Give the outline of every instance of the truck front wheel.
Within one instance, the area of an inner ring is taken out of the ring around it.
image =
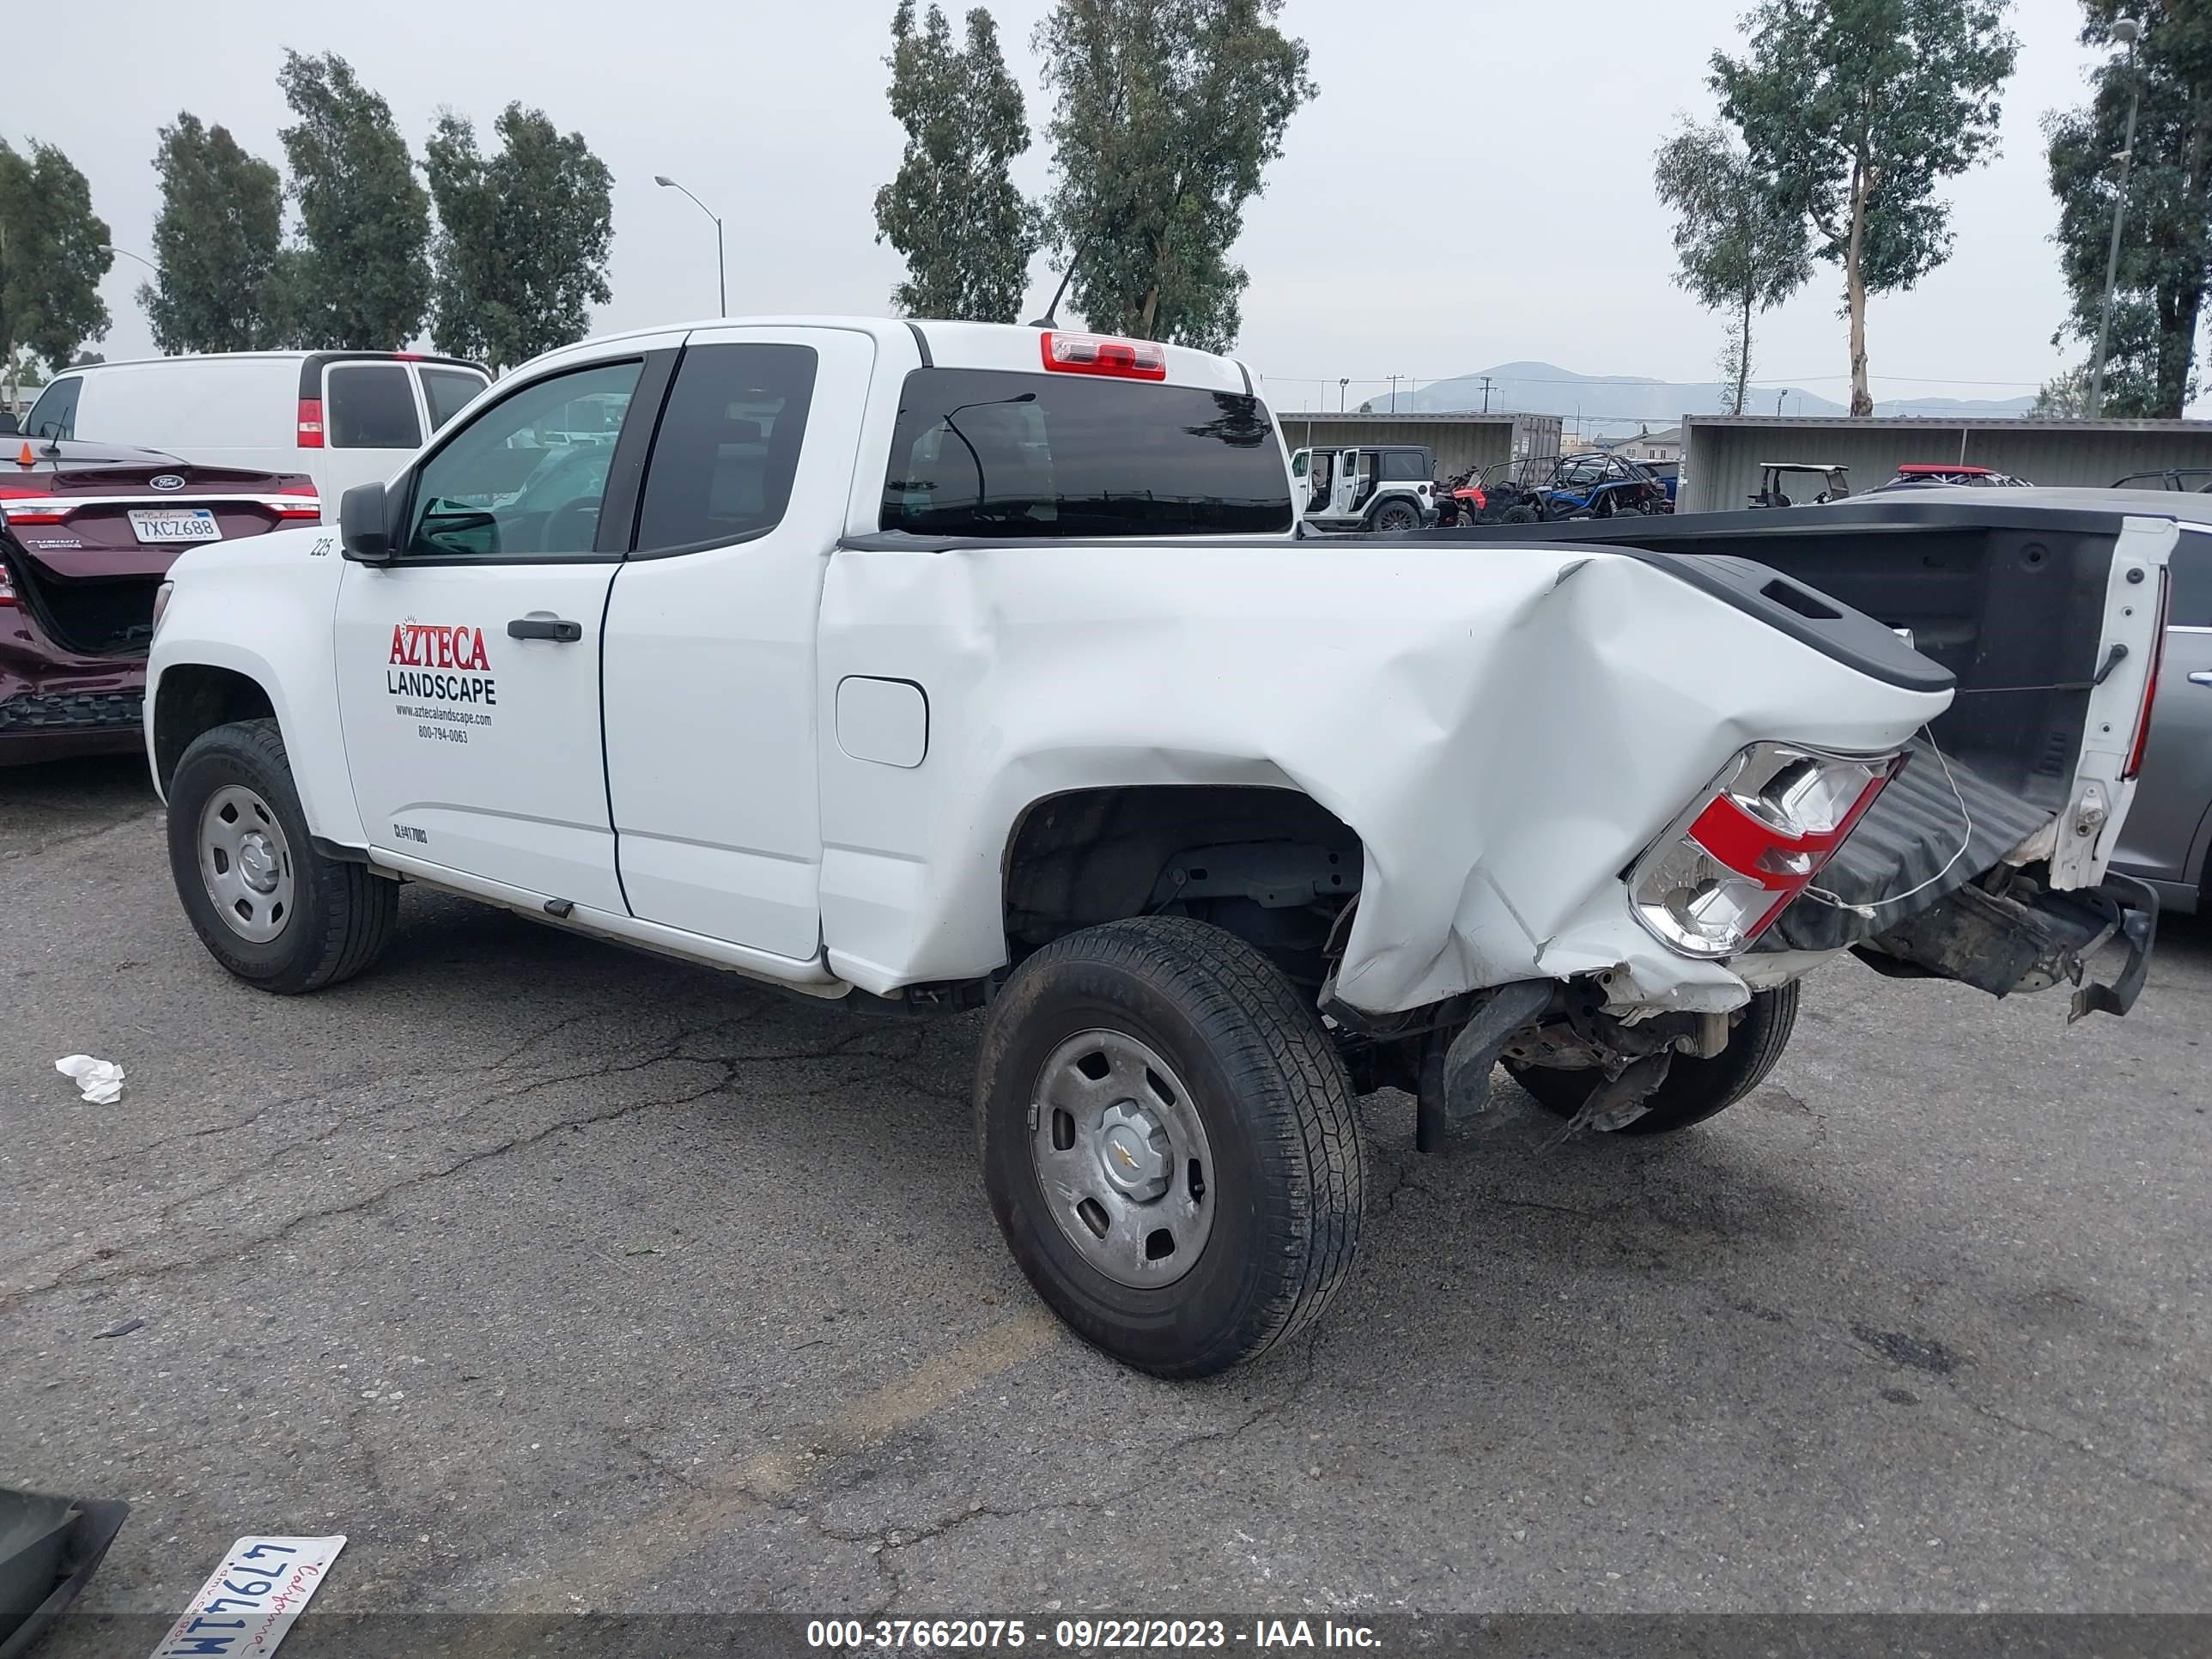
[[[289,770],[286,750],[276,720],[265,718],[215,727],[192,741],[178,763],[167,791],[167,840],[173,880],[187,918],[208,950],[232,975],[279,994],[307,992],[349,978],[368,966],[386,946],[397,914],[397,882],[371,875],[364,866],[330,860],[315,850]]]
[[[1747,1096],[1765,1079],[1777,1064],[1792,1033],[1799,1006],[1799,982],[1792,981],[1772,990],[1754,994],[1722,1052],[1710,1060],[1679,1054],[1673,1055],[1665,1079],[1648,1099],[1648,1110],[1616,1132],[1628,1136],[1662,1134],[1683,1129],[1711,1117]],[[1508,1072],[1548,1113],[1571,1119],[1603,1076],[1598,1070],[1524,1066],[1508,1061]]]
[[[1349,1272],[1361,1223],[1364,1179],[1347,1074],[1317,1016],[1267,958],[1234,935],[1187,918],[1147,917],[1111,922],[1060,939],[1023,962],[992,1007],[979,1056],[975,1113],[984,1186],[1013,1256],[1039,1294],[1084,1339],[1126,1364],[1165,1377],[1203,1376],[1252,1358],[1316,1320]]]

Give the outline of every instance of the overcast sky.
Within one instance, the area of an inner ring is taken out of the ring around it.
[[[890,0],[607,4],[602,0],[333,5],[319,0],[200,0],[189,3],[21,4],[11,11],[8,136],[58,143],[84,172],[118,247],[150,254],[155,129],[186,107],[281,165],[280,51],[338,51],[386,97],[417,151],[440,106],[451,105],[484,128],[516,98],[585,134],[614,173],[613,299],[597,326],[616,328],[710,315],[715,307],[714,229],[699,210],[652,176],[672,173],[726,218],[732,313],[882,312],[900,264],[873,237],[872,193],[897,166],[902,140],[884,99]],[[1427,380],[1528,359],[1582,371],[1709,380],[1723,326],[1672,286],[1668,219],[1650,194],[1650,156],[1678,113],[1710,114],[1705,58],[1737,40],[1741,0],[1290,0],[1283,23],[1309,44],[1321,96],[1295,118],[1236,252],[1251,274],[1239,351],[1267,377],[1277,407],[1297,407],[1350,375],[1355,403],[1393,373]],[[1869,346],[1876,397],[2021,395],[2068,362],[2048,341],[2063,311],[2038,125],[2045,110],[2081,99],[2087,64],[2072,0],[2018,0],[2021,66],[2005,96],[2002,155],[1954,185],[1957,257],[1911,292],[1873,301]],[[1824,266],[1814,287],[1764,321],[1756,378],[1845,398],[1848,366],[1838,276]],[[1033,191],[1047,184],[1043,103],[1028,40],[1048,0],[1000,0],[994,7],[1039,140],[1017,175]],[[134,292],[144,269],[119,258],[102,289],[115,322],[101,349],[112,359],[152,349]],[[1041,258],[1033,272],[1038,304],[1053,282]]]

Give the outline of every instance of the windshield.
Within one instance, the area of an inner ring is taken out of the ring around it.
[[[1271,416],[1257,397],[1097,377],[944,368],[916,370],[904,382],[879,520],[885,530],[984,537],[1098,537],[1288,532],[1293,520],[1287,470]]]

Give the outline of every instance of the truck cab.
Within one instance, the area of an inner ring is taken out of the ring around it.
[[[1293,483],[1301,517],[1307,522],[1328,529],[1408,530],[1432,526],[1437,519],[1432,453],[1422,446],[1385,446],[1335,450],[1298,450],[1291,457]]]

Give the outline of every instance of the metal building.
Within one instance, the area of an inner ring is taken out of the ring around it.
[[[1449,477],[1474,467],[1492,465],[1527,455],[1555,455],[1559,452],[1561,418],[1553,414],[1279,411],[1277,416],[1289,448],[1340,448],[1392,444],[1425,445],[1432,450],[1438,478]]]
[[[1689,416],[1685,418],[1678,512],[1740,509],[1759,487],[1760,468],[1768,462],[1796,462],[1846,466],[1854,494],[1887,482],[1900,465],[1917,463],[1984,466],[2040,485],[2109,486],[2127,474],[2177,467],[2212,467],[2212,421],[2002,418],[1968,422],[1939,419]]]

